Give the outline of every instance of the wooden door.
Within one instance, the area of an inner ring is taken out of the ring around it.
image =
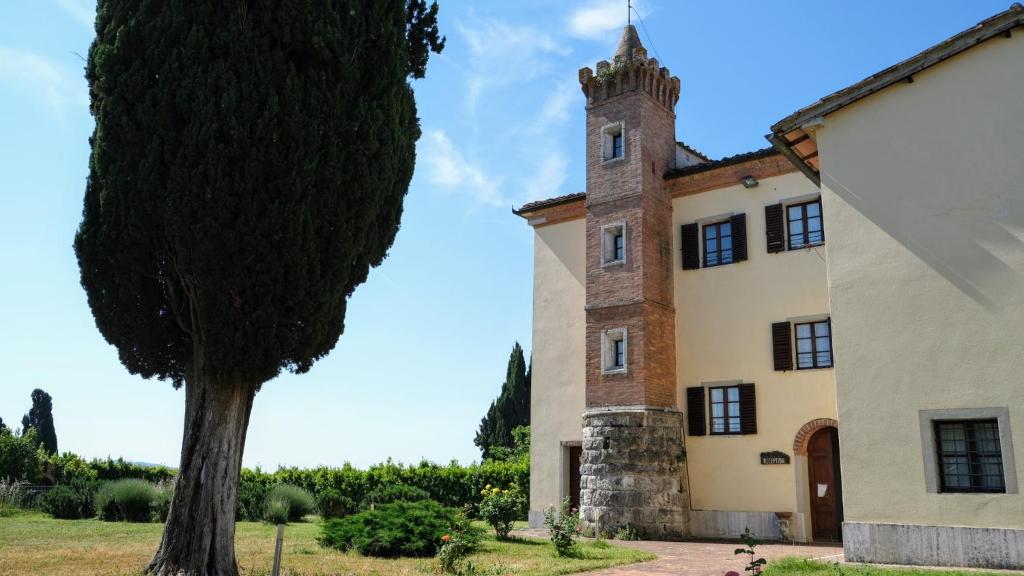
[[[836,429],[831,427],[819,429],[811,438],[808,447],[808,466],[810,490],[812,531],[812,538],[816,541],[841,541],[842,510],[838,436]]]
[[[579,446],[569,446],[569,492],[570,506],[577,511],[580,507],[581,479],[581,473],[580,468],[581,464],[582,448]]]

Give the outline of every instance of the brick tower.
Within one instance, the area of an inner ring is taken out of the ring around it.
[[[589,67],[581,69],[578,77],[587,100],[586,279],[586,400],[581,467],[581,515],[584,526],[611,532],[627,524],[645,538],[674,539],[686,535],[688,499],[682,488],[685,471],[681,415],[676,403],[675,314],[673,300],[671,201],[663,183],[663,174],[675,165],[675,109],[681,82],[646,53],[633,26],[626,26],[612,62],[598,62],[596,75]]]

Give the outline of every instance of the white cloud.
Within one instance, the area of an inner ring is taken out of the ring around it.
[[[557,149],[550,149],[535,162],[534,175],[525,181],[522,200],[529,201],[549,198],[567,193],[563,186],[567,177],[568,161],[564,153]]]
[[[515,25],[496,19],[478,20],[471,23],[456,22],[457,29],[469,48],[470,64],[467,74],[467,103],[470,114],[474,114],[480,100],[488,91],[527,81],[538,77],[552,70],[551,56],[566,55],[569,51],[548,34],[533,26]]]
[[[71,16],[89,29],[93,30],[96,11],[96,0],[56,0],[57,5]]]
[[[482,167],[468,160],[459,150],[443,130],[432,130],[425,133],[421,141],[418,153],[423,160],[423,165],[427,170],[426,179],[436,186],[468,195],[477,203],[497,207],[508,207],[513,203],[501,194],[501,178],[491,178]]]
[[[593,0],[571,13],[567,19],[568,32],[573,36],[596,40],[608,38],[609,33],[620,29],[627,24],[627,12],[625,3],[620,0]],[[644,3],[638,3],[633,7],[642,16],[646,17],[648,12]]]
[[[70,106],[88,106],[87,87],[81,74],[77,75],[66,68],[59,66],[50,60],[31,51],[15,49],[0,46],[0,83],[5,84],[12,90],[19,90],[45,102],[56,112],[61,112]]]

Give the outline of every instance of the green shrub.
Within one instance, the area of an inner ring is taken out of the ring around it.
[[[249,470],[243,470],[238,492],[237,499],[236,520],[259,521],[263,519],[265,509],[266,495],[269,490],[267,486],[257,480],[253,479],[250,474],[246,474]]]
[[[557,514],[553,507],[545,510],[545,525],[548,529],[550,539],[554,545],[557,557],[572,557],[577,555],[578,550],[576,540],[578,532],[579,515],[577,511],[571,508],[568,496],[563,500]]]
[[[460,511],[455,517],[450,532],[442,536],[442,543],[437,553],[437,557],[442,572],[448,574],[458,574],[469,571],[462,568],[467,557],[479,549],[481,538],[480,530],[473,526],[471,521]]]
[[[273,506],[279,513],[282,509],[286,510],[287,520],[291,522],[300,521],[305,516],[314,512],[315,508],[315,499],[309,492],[298,486],[287,484],[280,484],[271,488],[266,497],[266,508],[268,512]],[[285,504],[286,508],[281,507],[281,503]]]
[[[328,488],[317,494],[317,508],[321,517],[325,519],[345,517],[358,511],[356,503],[350,498],[344,495],[332,488]]]
[[[94,459],[89,463],[89,467],[96,472],[96,478],[100,480],[119,480],[132,478],[146,480],[153,483],[166,482],[176,478],[177,470],[163,466],[139,464],[127,462],[120,458],[114,460],[109,457],[105,460]]]
[[[113,521],[146,522],[151,520],[151,508],[159,493],[155,485],[140,479],[126,479],[104,483],[98,490],[95,501],[97,510],[102,520]]]
[[[91,482],[97,479],[97,472],[90,467],[89,463],[74,453],[68,452],[61,454],[48,454],[44,452],[40,457],[40,461],[45,476],[49,477],[56,485],[69,484],[75,481],[82,481]]]
[[[15,435],[8,428],[3,428],[0,432],[0,478],[31,483],[38,483],[42,477],[42,466],[39,458],[46,455],[45,450],[39,450],[39,443],[36,436],[36,432],[33,428],[21,435]]]
[[[388,484],[379,486],[368,492],[363,502],[364,509],[383,504],[400,501],[412,502],[431,499],[429,493],[422,489],[412,486],[401,484]]]
[[[153,521],[163,523],[167,521],[174,492],[174,482],[162,482],[157,485],[157,495],[151,505],[151,512]]]
[[[272,500],[267,500],[262,519],[266,522],[273,525],[287,524],[290,518],[290,506],[287,500],[281,499],[276,499]]]
[[[354,549],[363,555],[388,558],[401,557],[423,557],[435,555],[442,541],[442,537],[448,533],[455,518],[455,512],[432,500],[422,500],[413,502],[399,501],[379,506],[341,519],[333,519],[324,523],[318,542],[323,546],[346,551]]]
[[[47,491],[40,499],[40,505],[43,511],[58,519],[73,519],[90,518],[95,516],[94,498],[96,490],[94,482],[83,480],[77,480],[71,483],[57,486]]]
[[[478,507],[478,517],[488,523],[494,528],[496,535],[499,539],[507,538],[520,511],[524,505],[525,498],[517,486],[513,484],[506,489],[502,489],[488,485],[481,491],[482,499]]]

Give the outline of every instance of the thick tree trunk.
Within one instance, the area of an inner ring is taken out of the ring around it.
[[[180,466],[172,503],[160,546],[146,572],[158,576],[237,576],[238,572],[234,549],[235,517],[238,487],[243,451],[256,385],[218,382],[212,382],[202,375],[193,372],[186,381],[186,410]]]

